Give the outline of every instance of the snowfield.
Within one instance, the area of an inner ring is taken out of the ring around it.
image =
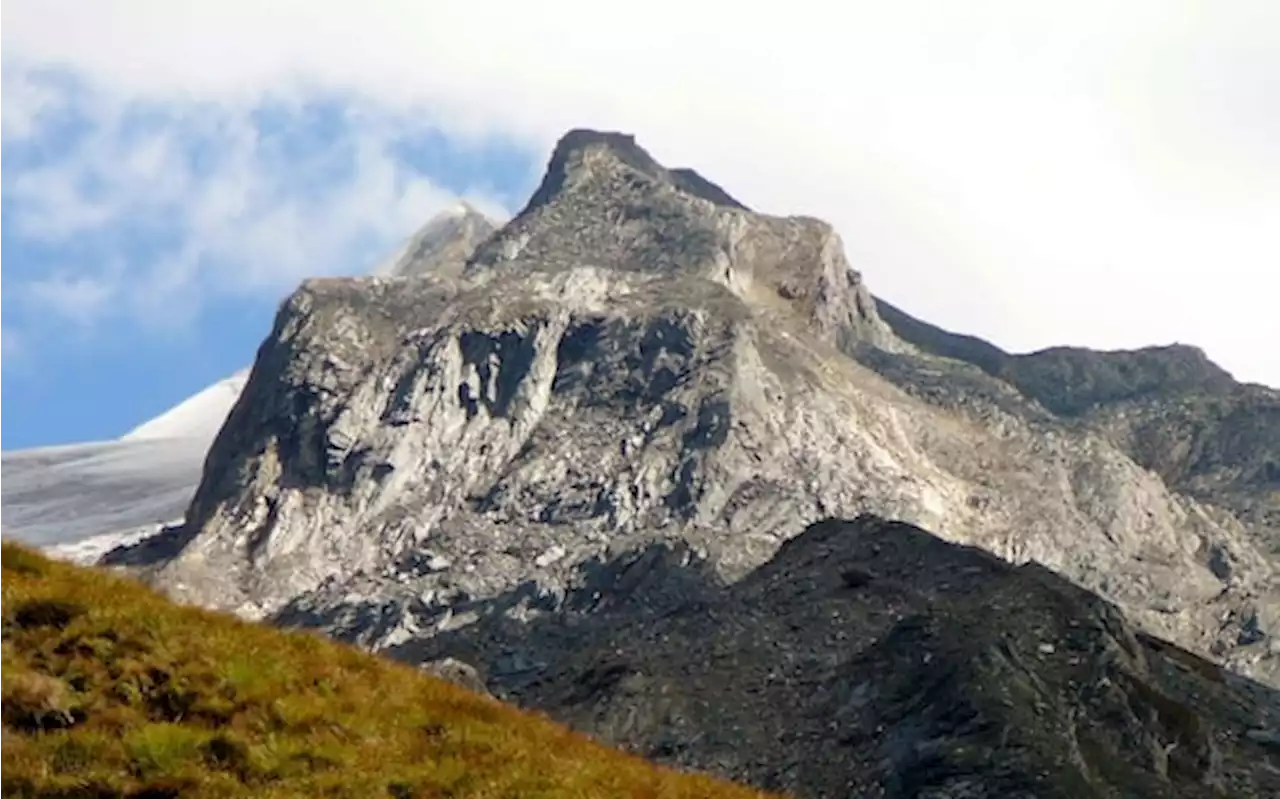
[[[116,440],[13,451],[0,454],[0,535],[43,548],[51,556],[83,563],[91,562],[119,544],[143,539],[167,525],[181,522],[201,477],[205,455],[247,381],[249,370],[245,369],[211,385]]]
[[[107,534],[136,534],[182,518],[199,481],[208,441],[202,438],[115,440],[114,441],[14,451],[0,457],[0,525],[3,536],[41,547],[79,542]]]

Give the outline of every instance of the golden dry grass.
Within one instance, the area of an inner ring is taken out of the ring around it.
[[[17,797],[374,797],[543,798],[628,797],[720,799],[763,797],[762,793],[705,777],[678,773],[599,745],[552,722],[312,634],[282,631],[171,603],[137,583],[103,572],[53,562],[6,541],[3,545],[3,795]]]

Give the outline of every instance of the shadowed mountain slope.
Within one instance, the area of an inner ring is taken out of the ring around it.
[[[731,586],[716,579],[711,565],[679,545],[662,545],[584,566],[580,586],[563,598],[562,613],[519,623],[500,607],[523,602],[517,590],[476,623],[394,648],[392,655],[414,662],[450,653],[487,666],[489,682],[499,693],[660,762],[695,767],[805,797],[1264,797],[1280,792],[1280,694],[1137,629],[1111,604],[1035,564],[1014,567],[979,549],[954,545],[907,524],[863,516],[851,521],[823,520],[787,542],[769,562]]]

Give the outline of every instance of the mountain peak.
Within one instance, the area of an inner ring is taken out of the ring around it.
[[[491,236],[498,228],[498,224],[460,198],[433,216],[421,227],[388,259],[372,273],[376,275],[402,277],[429,273],[451,275],[457,273],[478,245]]]
[[[465,200],[461,199],[457,199],[441,211],[431,219],[436,220],[449,218],[453,219],[476,215],[481,216],[484,215]]]
[[[805,217],[778,217],[752,211],[715,184],[690,169],[668,169],[652,157],[630,134],[577,129],[565,133],[554,148],[542,183],[518,216],[478,246],[462,273],[474,278],[491,271],[564,272],[584,267],[652,277],[701,279],[720,285],[746,305],[766,313],[780,308],[828,343],[846,350],[858,341],[893,350],[901,346],[878,317],[861,276],[847,263],[839,237],[828,223]]]
[[[686,193],[722,206],[748,210],[746,206],[735,199],[720,187],[704,178],[692,169],[680,168],[669,170],[663,166],[638,144],[635,135],[621,132],[575,128],[563,135],[555,145],[542,182],[530,200],[526,211],[547,204],[560,192],[572,183],[574,176],[589,168],[593,161],[611,160],[656,181],[668,184]]]

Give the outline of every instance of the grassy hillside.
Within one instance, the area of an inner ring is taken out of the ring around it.
[[[3,795],[18,797],[520,797],[651,797],[744,798],[764,795],[704,777],[680,774],[601,746],[558,725],[395,664],[305,633],[287,633],[193,608],[175,606],[138,584],[108,574],[52,562],[6,541],[3,545]]]

